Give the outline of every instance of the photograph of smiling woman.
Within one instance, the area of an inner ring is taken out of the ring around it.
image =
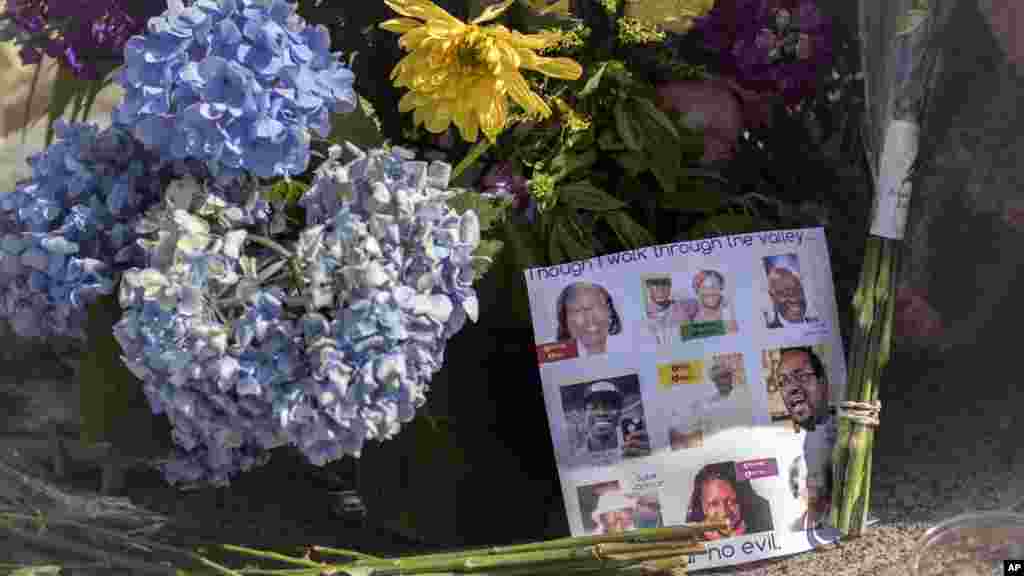
[[[585,357],[606,354],[609,350],[610,337],[619,335],[622,331],[622,322],[611,295],[607,289],[600,285],[587,282],[577,282],[564,287],[557,300],[556,311],[558,320],[557,341],[576,341],[578,357]],[[629,343],[625,342],[627,351]]]

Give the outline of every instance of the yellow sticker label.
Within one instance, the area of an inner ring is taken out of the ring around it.
[[[668,388],[679,385],[694,384],[699,384],[703,382],[704,368],[704,364],[702,360],[694,360],[690,361],[658,365],[658,383],[661,388]]]

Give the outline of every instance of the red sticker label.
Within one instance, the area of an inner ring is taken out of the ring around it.
[[[575,340],[566,341],[539,345],[537,349],[538,362],[541,364],[559,361],[578,357],[577,344]]]

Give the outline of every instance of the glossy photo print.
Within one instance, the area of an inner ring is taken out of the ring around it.
[[[765,325],[769,330],[817,323],[819,319],[816,312],[810,305],[807,283],[801,271],[801,264],[796,254],[784,254],[763,258],[764,277],[766,282],[768,306],[762,311]]]
[[[663,527],[661,504],[657,491],[625,492],[618,481],[613,481],[582,486],[577,489],[583,526],[588,534],[601,535],[620,533],[638,529]]]
[[[788,464],[789,485],[793,496],[799,501],[802,509],[801,515],[790,527],[798,531],[816,527],[828,517],[833,477],[831,456],[837,437],[837,425],[834,406],[839,393],[832,385],[828,363],[830,347],[820,345],[816,346],[795,346],[763,351],[763,373],[769,398],[771,418],[792,428],[802,439],[802,453]]]
[[[641,332],[661,346],[690,340],[736,333],[738,328],[731,289],[723,272],[709,268],[690,273],[645,275],[641,277],[641,293],[644,304],[643,325]]]
[[[546,314],[552,325],[547,332],[553,335],[554,339],[538,346],[538,359],[541,364],[576,358],[601,357],[607,355],[610,350],[628,350],[628,342],[622,337],[623,327],[620,305],[605,286],[590,282],[574,282],[561,289],[550,305],[550,314]]]
[[[699,396],[673,409],[668,424],[669,449],[675,451],[703,447],[705,438],[713,436],[723,430],[752,424],[751,396],[747,383],[743,353],[728,353],[712,355],[698,365],[706,375],[693,388],[700,390]]]
[[[561,391],[569,449],[575,459],[635,458],[651,455],[651,447],[637,375],[633,374],[564,386]]]
[[[727,520],[733,537],[770,531],[774,529],[771,506],[768,498],[758,493],[752,484],[755,477],[747,472],[747,468],[734,461],[724,461],[704,465],[694,476],[686,517],[687,523],[698,523],[707,520]],[[767,466],[768,474],[761,470],[756,477],[759,478],[776,475],[777,469],[774,465],[774,460],[770,460],[771,466]],[[717,532],[705,532],[705,538],[710,541],[719,540],[724,536]]]

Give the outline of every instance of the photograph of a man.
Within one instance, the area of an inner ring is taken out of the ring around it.
[[[811,474],[808,469],[804,455],[800,455],[791,462],[789,473],[789,486],[791,494],[799,503],[799,515],[790,523],[790,530],[800,532],[820,527],[823,522],[827,521],[830,512],[831,494],[831,472],[826,470],[823,476],[820,471],[816,474]]]
[[[795,254],[763,257],[771,309],[763,312],[767,328],[772,329],[817,322],[819,320],[809,312],[808,301],[800,271],[799,262]]]
[[[675,450],[702,447],[703,439],[729,427],[741,424],[749,424],[752,420],[748,406],[733,394],[737,386],[745,386],[745,379],[741,354],[725,354],[716,356],[712,360],[709,372],[709,378],[714,386],[714,392],[693,402],[686,413],[677,413],[674,417],[669,429],[670,449]]]
[[[769,531],[773,529],[770,505],[767,499],[757,494],[749,480],[737,481],[736,464],[733,460],[706,465],[695,476],[686,518],[686,523],[698,523],[713,519],[727,520],[733,536]],[[717,540],[723,538],[722,534],[715,532],[704,532],[706,540]]]
[[[831,393],[826,368],[818,353],[811,347],[788,347],[779,350],[776,372],[777,384],[786,412],[799,429],[805,431],[802,460],[805,470],[803,492],[807,501],[807,516],[803,522],[812,526],[828,515],[831,498],[832,461],[831,457],[837,435],[837,426],[831,407]]]
[[[610,378],[588,383],[566,386],[561,389],[573,454],[579,456],[593,454],[605,455],[612,451],[619,451],[624,459],[649,455],[651,451],[639,389],[639,379],[635,374],[616,378]]]
[[[831,399],[828,379],[823,363],[812,347],[792,347],[780,349],[778,366],[776,372],[777,384],[787,413],[795,424],[806,430],[812,431],[821,426],[827,427],[833,424],[830,403]]]
[[[696,301],[692,299],[681,298],[677,295],[673,295],[673,281],[671,276],[667,275],[646,276],[643,280],[647,329],[655,338],[658,345],[671,344],[678,335],[678,328],[682,323],[687,321],[696,313],[697,307]]]

